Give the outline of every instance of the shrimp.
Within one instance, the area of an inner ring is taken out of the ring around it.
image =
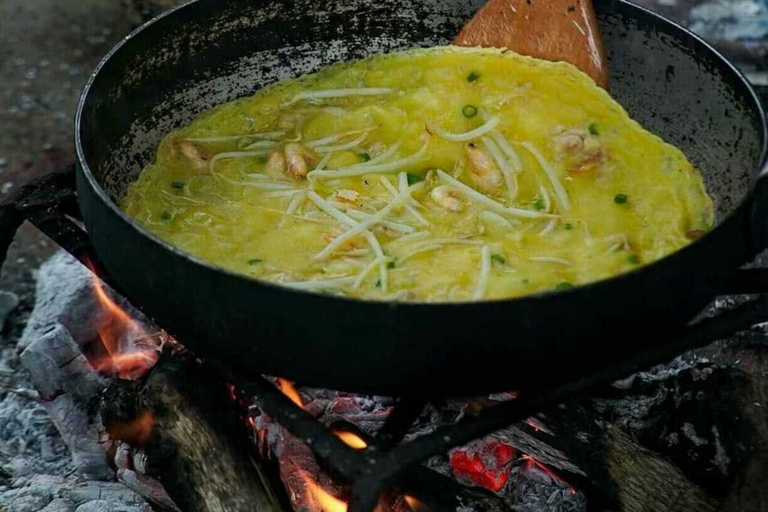
[[[178,147],[183,156],[188,160],[196,170],[207,170],[210,157],[206,154],[196,145],[186,140],[178,142]]]
[[[286,145],[284,152],[287,165],[286,174],[292,178],[297,179],[302,179],[308,174],[309,170],[308,166],[317,164],[319,160],[316,154],[311,150],[297,143],[291,143]]]
[[[473,143],[469,143],[464,146],[465,153],[469,161],[469,165],[471,175],[475,183],[479,189],[485,192],[493,191],[502,185],[503,179],[501,172],[491,157],[481,150]]]
[[[430,196],[435,202],[448,212],[454,213],[462,211],[464,207],[461,194],[456,190],[448,186],[443,185],[435,188],[431,191]]]

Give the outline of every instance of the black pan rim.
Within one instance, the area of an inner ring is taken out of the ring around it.
[[[88,164],[82,144],[82,116],[92,88],[102,70],[115,55],[141,33],[179,11],[206,0],[190,0],[163,13],[141,25],[117,43],[101,60],[90,76],[81,94],[76,112],[74,131],[78,167],[98,198],[117,216],[144,237],[168,251],[208,270],[225,274],[231,278],[247,282],[251,285],[266,287],[282,294],[302,296],[311,295],[328,300],[378,307],[384,305],[390,307],[416,309],[438,307],[459,307],[532,303],[555,296],[574,296],[588,293],[594,289],[638,276],[649,269],[677,258],[688,252],[696,249],[706,239],[719,230],[745,206],[752,202],[757,183],[761,180],[768,180],[768,120],[762,103],[748,79],[740,70],[709,43],[683,26],[628,0],[611,0],[611,4],[619,4],[624,8],[633,10],[675,29],[692,43],[712,55],[722,71],[730,73],[747,94],[758,116],[762,133],[762,149],[758,164],[752,173],[753,177],[749,189],[737,207],[702,238],[663,258],[647,265],[609,278],[577,286],[571,289],[545,291],[518,297],[476,301],[448,302],[403,302],[345,297],[315,292],[297,290],[235,272],[213,264],[178,248],[154,235],[131,219],[108,195],[96,178]]]

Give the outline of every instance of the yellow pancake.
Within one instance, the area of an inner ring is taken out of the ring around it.
[[[571,65],[537,60],[501,50],[442,47],[382,55],[326,68],[320,72],[266,87],[253,96],[215,108],[161,141],[155,162],[146,168],[121,201],[122,208],[149,231],[192,254],[229,270],[300,289],[375,300],[460,301],[504,298],[569,287],[604,279],[657,260],[689,244],[692,238],[713,227],[713,207],[701,178],[681,151],[640,127],[607,93]]]

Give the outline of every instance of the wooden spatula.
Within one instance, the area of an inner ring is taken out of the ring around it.
[[[457,45],[507,48],[521,54],[552,61],[567,61],[593,78],[599,86],[608,89],[608,71],[601,38],[591,0],[490,0],[468,23],[454,41]]]

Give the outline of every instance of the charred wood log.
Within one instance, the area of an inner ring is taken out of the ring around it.
[[[767,419],[762,405],[767,394],[765,382],[736,370],[700,367],[683,371],[664,379],[640,374],[622,389],[616,389],[603,398],[586,400],[561,406],[547,412],[541,419],[554,434],[550,436],[527,425],[519,426],[527,435],[550,448],[542,457],[558,453],[566,457],[567,461],[547,460],[555,469],[574,465],[586,475],[582,488],[594,504],[629,512],[716,510],[725,504],[729,510],[754,511],[765,510],[767,499],[764,478],[768,464],[765,447],[758,442],[765,436]],[[537,453],[536,446],[526,448]]]
[[[114,471],[108,466],[106,454],[109,443],[103,443],[104,433],[102,426],[94,419],[98,396],[107,386],[107,381],[99,376],[89,363],[70,333],[61,324],[56,324],[43,333],[23,351],[20,357],[22,363],[31,376],[42,403],[69,449],[75,466],[82,475],[92,479],[109,480],[114,479]]]
[[[187,354],[163,358],[141,382],[115,381],[102,396],[102,418],[111,437],[141,447],[147,458],[146,473],[161,482],[176,505],[186,512],[243,512],[255,510],[262,512],[282,512],[283,508],[261,471],[242,408],[237,405],[230,387],[218,376]]]

